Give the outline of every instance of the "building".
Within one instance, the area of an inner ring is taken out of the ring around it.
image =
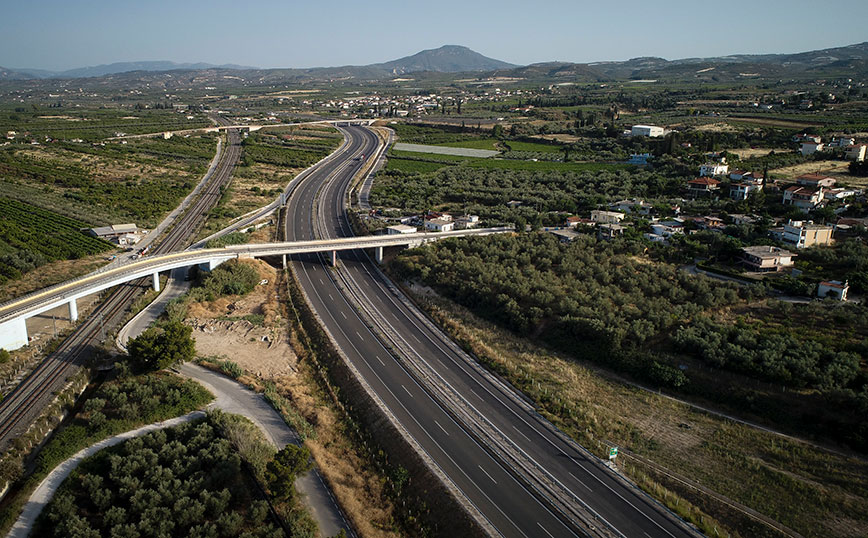
[[[830,298],[842,301],[846,301],[849,288],[848,282],[842,282],[833,280],[831,281],[823,281],[818,284],[817,295],[818,298]]]
[[[742,248],[742,256],[740,261],[748,270],[756,272],[777,272],[794,265],[793,259],[796,255],[786,250],[778,247],[761,245],[759,246],[751,246]]]
[[[140,231],[134,223],[129,223],[86,229],[88,235],[109,241],[122,246],[127,246],[135,244],[141,239],[141,234],[146,233],[145,229]]]
[[[832,142],[828,143],[828,147],[835,147],[844,148],[855,144],[855,139],[851,137],[843,137],[839,138],[833,138]]]
[[[623,235],[625,227],[619,224],[611,223],[603,223],[597,229],[597,238],[600,240],[611,240],[619,236]]]
[[[804,133],[798,135],[794,135],[792,139],[794,143],[795,142],[814,142],[818,143],[821,142],[821,137],[818,135],[811,135]]]
[[[661,137],[665,135],[665,131],[662,127],[647,125],[634,125],[631,129],[631,136]]]
[[[565,219],[565,221],[564,225],[568,227],[574,228],[578,226],[579,224],[583,222],[584,219],[580,218],[582,217],[575,216],[570,216]]]
[[[748,215],[740,214],[730,214],[729,216],[733,224],[738,225],[750,225],[755,224],[759,221],[756,217]]]
[[[720,181],[717,180],[710,177],[701,177],[688,181],[688,194],[693,197],[700,197],[710,195],[719,190]]]
[[[815,224],[811,221],[798,221],[790,220],[783,228],[781,239],[782,242],[792,245],[796,248],[806,248],[814,246],[826,246],[831,244],[832,240],[833,226]]]
[[[455,228],[455,223],[450,220],[446,220],[441,218],[434,218],[436,219],[427,220],[425,223],[425,227],[427,230],[439,232],[446,232],[451,231]]]
[[[521,201],[515,200],[511,200],[506,203],[506,205],[511,209],[513,209],[518,207],[522,205],[524,203]]]
[[[728,165],[723,162],[707,162],[700,167],[699,174],[702,177],[710,177],[723,175],[727,174],[729,169]]]
[[[565,243],[569,243],[576,239],[580,234],[574,230],[570,229],[553,229],[548,232],[557,237],[560,242]]]
[[[806,211],[816,208],[823,202],[824,195],[824,191],[823,187],[811,187],[798,185],[794,185],[787,188],[783,194],[783,205],[792,205]]]
[[[646,238],[652,241],[659,242],[665,242],[668,237],[679,234],[684,234],[684,224],[682,220],[677,218],[667,221],[655,221],[651,223],[652,232],[644,234]]]
[[[820,174],[804,174],[797,177],[796,180],[797,184],[812,187],[833,187],[837,181],[834,178]]]
[[[824,149],[824,144],[821,142],[807,141],[800,144],[800,153],[804,156],[811,155]]]
[[[839,187],[830,189],[824,192],[824,200],[830,202],[843,200],[850,197],[862,194],[863,191],[859,189]]]
[[[648,153],[641,154],[631,154],[630,158],[626,163],[639,166],[643,166],[648,164],[648,159],[652,158],[652,154]]]
[[[591,210],[591,220],[596,223],[603,224],[603,223],[616,224],[621,222],[625,217],[625,213],[597,210]]]
[[[852,145],[848,147],[845,152],[845,159],[860,162],[864,161],[866,157],[866,152],[868,152],[868,145],[864,144],[857,145]]]
[[[738,201],[746,200],[751,194],[762,190],[762,186],[751,182],[741,182],[739,183],[735,183],[731,185],[729,194],[731,199]]]
[[[418,232],[417,227],[401,224],[386,227],[387,235],[391,235],[410,234]]]
[[[635,199],[626,199],[610,204],[609,208],[617,211],[628,214],[650,215],[652,209],[652,205],[641,200],[633,198]]]
[[[454,219],[457,229],[467,229],[476,228],[479,224],[479,216],[475,215],[464,215]]]

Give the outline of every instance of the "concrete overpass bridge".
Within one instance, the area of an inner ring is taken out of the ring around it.
[[[336,264],[336,251],[373,248],[376,261],[382,261],[383,247],[410,247],[445,238],[495,234],[514,231],[510,226],[435,233],[420,233],[339,238],[335,239],[242,245],[211,249],[198,249],[134,260],[29,294],[0,305],[0,348],[11,350],[28,345],[26,319],[63,305],[68,305],[70,320],[76,321],[78,317],[77,299],[117,285],[152,275],[154,289],[159,291],[159,273],[177,268],[196,266],[209,270],[228,260],[240,258],[254,258],[282,256],[285,265],[287,255],[314,253],[330,253],[332,264]]]

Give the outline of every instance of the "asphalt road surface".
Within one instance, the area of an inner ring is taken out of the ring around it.
[[[301,256],[293,262],[300,284],[337,343],[392,413],[497,532],[505,536],[580,536],[596,532],[576,523],[521,478],[521,473],[486,447],[447,409],[450,404],[435,397],[430,388],[424,386],[385,348],[345,298],[334,280],[334,273],[317,256]],[[539,470],[562,493],[566,492],[578,510],[592,514],[595,526],[605,535],[654,538],[696,536],[686,525],[641,492],[612,473],[601,462],[561,435],[510,389],[470,363],[449,345],[448,338],[435,328],[427,325],[387,288],[383,278],[362,252],[354,251],[339,254],[339,262],[365,296],[415,354],[467,403],[485,416],[492,427]],[[350,160],[331,162],[303,181],[290,200],[287,221],[287,240],[314,239],[317,228],[325,236],[337,237],[350,234],[343,215],[344,188],[360,163]],[[344,129],[350,139],[347,149],[349,159],[360,153],[372,155],[376,146],[376,137],[364,128],[352,127]]]

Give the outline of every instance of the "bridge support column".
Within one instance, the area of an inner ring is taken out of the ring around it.
[[[282,257],[282,265],[283,269],[286,269],[287,267],[287,259],[286,254],[283,254]]]
[[[0,348],[7,350],[14,350],[27,345],[29,341],[27,331],[25,317],[20,317],[0,324]]]
[[[382,262],[383,264],[383,247],[379,246],[381,247],[375,247],[374,251],[375,257],[376,262],[381,264]]]
[[[152,276],[153,287],[154,291],[159,292],[160,292],[161,288],[160,287],[160,279],[159,272],[155,272]]]
[[[76,322],[78,319],[78,313],[76,299],[74,298],[69,301],[68,306],[69,314],[69,318],[71,322]]]
[[[337,263],[336,256],[336,250],[332,250],[330,254],[330,262],[332,267],[336,267]]]

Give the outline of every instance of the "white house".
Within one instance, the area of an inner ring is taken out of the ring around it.
[[[866,157],[866,152],[868,152],[868,145],[864,144],[857,145],[852,145],[848,147],[845,152],[845,159],[860,162],[864,161]]]
[[[711,177],[716,176],[728,174],[727,173],[729,169],[728,165],[722,162],[707,162],[700,167],[699,175],[702,177]]]
[[[824,144],[821,142],[808,141],[800,143],[800,150],[801,154],[805,156],[813,154],[824,149]]]
[[[426,220],[425,225],[426,229],[431,231],[444,232],[452,231],[455,227],[455,223],[450,220],[446,220],[441,218],[435,218],[437,219]]]
[[[848,282],[842,282],[833,280],[831,281],[823,281],[818,284],[817,297],[820,298],[833,298],[842,301],[846,301],[849,288]]]
[[[851,146],[855,143],[855,139],[851,137],[843,137],[839,138],[835,138],[829,143],[829,147],[842,147],[840,148]]]
[[[741,183],[735,183],[730,186],[730,198],[737,201],[745,200],[753,193],[761,191],[761,186],[750,182],[743,182]]]
[[[479,223],[479,216],[475,215],[464,215],[459,217],[454,220],[458,229],[468,229],[477,227]]]
[[[797,177],[796,181],[799,185],[803,185],[811,187],[826,187],[826,188],[834,186],[836,182],[835,178],[834,178],[820,174],[812,174],[808,173]]]
[[[623,213],[647,215],[651,212],[653,206],[649,203],[647,203],[643,200],[633,198],[635,199],[626,199],[610,204],[610,209],[613,209]]]
[[[416,227],[402,224],[401,224],[387,227],[387,234],[390,235],[410,234],[418,232]]]
[[[742,248],[742,256],[740,260],[749,270],[756,272],[777,272],[783,269],[794,265],[793,259],[796,255],[786,250],[772,246],[758,245],[760,246],[750,246]]]
[[[619,224],[625,217],[625,213],[597,210],[591,210],[591,220],[600,224],[606,223],[607,224]]]
[[[823,187],[813,187],[798,185],[794,185],[787,188],[784,192],[782,201],[784,205],[793,205],[805,211],[817,208],[822,202],[824,197],[824,191]]]
[[[828,190],[824,192],[824,199],[827,201],[836,201],[845,199],[854,196],[862,194],[862,190],[858,189],[850,188],[839,187]]]
[[[631,136],[661,137],[665,135],[665,130],[661,127],[649,125],[634,125],[631,129]]]

